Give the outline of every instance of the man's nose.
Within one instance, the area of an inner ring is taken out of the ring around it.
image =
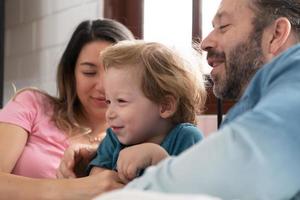
[[[214,35],[214,32],[213,31],[208,34],[210,35],[208,35],[202,40],[201,45],[201,49],[205,51],[209,51],[209,49],[216,48],[217,43],[216,39]]]

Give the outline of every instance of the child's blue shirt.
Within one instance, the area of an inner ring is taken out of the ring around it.
[[[176,125],[164,139],[160,145],[167,151],[170,156],[178,155],[185,150],[202,139],[203,136],[200,130],[195,125],[188,123],[181,123]],[[87,171],[89,172],[93,166],[109,169],[116,170],[117,168],[117,162],[119,154],[121,150],[127,147],[127,146],[120,143],[117,137],[112,130],[112,129],[108,128],[106,132],[107,132],[106,136],[101,143],[98,148],[96,157],[89,163]]]

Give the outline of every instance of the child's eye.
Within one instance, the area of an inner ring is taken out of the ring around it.
[[[105,102],[108,106],[111,102],[110,100],[106,100]]]
[[[117,102],[120,103],[126,103],[127,101],[123,99],[117,99]]]

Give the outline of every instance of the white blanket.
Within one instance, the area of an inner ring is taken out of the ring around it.
[[[111,192],[105,193],[93,199],[96,200],[221,200],[218,198],[205,195],[179,194],[161,193],[149,191],[131,190],[126,190],[122,189],[120,190],[116,190]]]

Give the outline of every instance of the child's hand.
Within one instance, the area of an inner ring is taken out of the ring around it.
[[[163,148],[159,145],[152,143],[142,143],[144,144],[140,144],[128,147],[122,150],[119,154],[117,165],[118,174],[121,180],[125,183],[127,183],[133,179],[138,175],[140,171],[148,167],[149,166],[157,164],[160,161],[168,156],[168,154],[164,148]]]

